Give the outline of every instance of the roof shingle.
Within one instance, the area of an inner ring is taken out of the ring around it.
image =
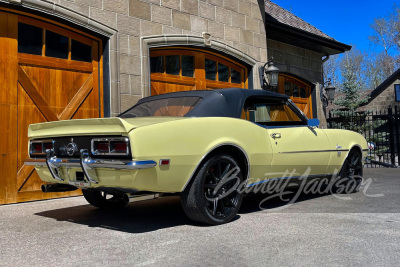
[[[335,39],[329,36],[310,24],[301,19],[287,10],[268,0],[266,0],[265,3],[266,20],[277,22],[296,28],[327,39],[336,41]]]

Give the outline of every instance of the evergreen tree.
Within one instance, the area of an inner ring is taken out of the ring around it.
[[[368,111],[358,112],[357,109],[363,104],[368,103],[368,97],[363,96],[362,85],[357,74],[355,63],[347,54],[343,62],[342,71],[343,80],[340,92],[343,94],[335,99],[333,103],[338,107],[332,111],[336,118],[330,123],[331,128],[337,128],[355,131],[366,136],[369,143],[383,143],[387,142],[387,133],[377,132],[375,130],[387,122],[384,120],[372,120],[370,116],[372,112]],[[388,147],[380,146],[379,149],[374,148],[370,153],[370,158],[374,158],[377,155],[383,154],[383,152],[387,151]]]
[[[336,116],[341,119],[331,123],[334,128],[342,128],[355,131],[359,133],[361,129],[360,121],[354,120],[356,114],[356,110],[363,104],[367,103],[368,98],[362,97],[362,93],[361,88],[362,84],[357,74],[356,65],[354,59],[347,52],[344,59],[342,62],[342,74],[343,80],[340,92],[342,95],[336,98],[333,103],[338,107],[331,112]]]

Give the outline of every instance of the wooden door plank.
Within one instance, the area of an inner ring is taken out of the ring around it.
[[[34,168],[33,166],[23,165],[17,174],[17,191],[20,191],[24,185],[29,179],[32,174],[34,170]]]
[[[60,116],[60,120],[64,120],[71,119],[78,109],[82,104],[93,89],[93,74],[91,74],[84,83],[69,103]]]
[[[18,52],[17,47],[18,21],[16,15],[4,12],[0,12],[0,99],[0,185],[0,204],[15,203],[17,198],[16,191],[17,148],[17,95],[16,86],[18,79]]]
[[[20,65],[36,66],[45,67],[56,69],[79,71],[87,73],[91,73],[93,70],[93,64],[86,62],[82,62],[56,58],[46,57],[35,55],[23,54],[18,55]]]
[[[49,106],[40,94],[39,94],[37,89],[26,74],[24,70],[19,66],[18,73],[18,80],[21,85],[32,100],[41,112],[46,119],[46,120],[51,121],[57,121],[58,119],[57,115],[53,112]]]
[[[93,97],[99,100],[100,101],[96,101],[91,105],[98,110],[98,115],[95,116],[98,117],[103,117],[103,110],[101,102],[102,102],[102,94],[100,89],[99,76],[99,46],[98,48],[99,43],[95,41],[93,41],[92,50],[92,61],[93,69],[92,76],[93,74],[92,83],[93,90],[92,93],[92,99],[94,98]]]
[[[195,56],[195,78],[196,80],[195,85],[195,89],[198,90],[202,90],[206,89],[206,85],[205,62],[205,57],[204,53],[196,53]]]

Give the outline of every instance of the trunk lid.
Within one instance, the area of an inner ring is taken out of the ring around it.
[[[123,118],[112,117],[114,118],[103,118],[81,119],[59,121],[31,124],[28,129],[28,135],[29,139],[65,136],[94,135],[122,135],[126,134],[133,129],[136,128],[159,123],[163,123],[176,120],[187,119],[183,117],[146,117],[122,119]]]

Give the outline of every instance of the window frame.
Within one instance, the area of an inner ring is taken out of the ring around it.
[[[395,100],[396,102],[400,102],[400,84],[394,84]]]
[[[70,61],[76,62],[79,64],[92,64],[94,56],[93,56],[95,52],[93,48],[94,44],[94,40],[86,37],[79,34],[63,28],[49,23],[24,16],[18,16],[18,23],[21,23],[37,27],[42,29],[42,51],[41,55],[31,54],[26,53],[18,52],[20,58],[27,58],[32,57],[30,58],[38,57],[42,58],[44,57],[50,60],[54,59],[61,62],[72,62]],[[46,56],[46,36],[47,30],[57,34],[64,36],[68,39],[68,58],[62,58]],[[73,39],[74,40],[90,47],[91,49],[91,61],[86,61],[72,60],[71,50],[72,52],[71,44]]]
[[[178,85],[193,86],[194,90],[202,90],[224,88],[235,87],[244,88],[248,88],[248,68],[235,61],[220,54],[201,49],[182,47],[165,47],[161,48],[155,48],[150,50],[149,63],[149,69],[151,81],[156,82],[176,84]],[[164,58],[168,55],[187,55],[194,56],[194,73],[193,77],[182,76],[182,68],[180,68],[180,75],[172,75],[166,73],[165,63],[165,59],[163,59],[163,72],[151,72],[151,67],[150,63],[152,57],[163,56]],[[205,60],[209,59],[217,62],[216,70],[216,80],[212,80],[206,79]],[[229,82],[218,81],[218,63],[225,65],[229,68]],[[232,73],[231,69],[233,69],[240,74],[240,83],[232,83]]]
[[[241,118],[248,121],[252,122],[263,127],[278,127],[301,126],[307,126],[308,119],[300,109],[296,105],[291,99],[285,100],[279,100],[273,99],[266,97],[258,97],[250,96],[243,102],[242,113]],[[250,103],[249,105],[270,104],[282,105],[286,115],[288,115],[285,108],[288,108],[299,120],[278,121],[258,122],[250,120],[250,112],[245,110],[246,104]]]

